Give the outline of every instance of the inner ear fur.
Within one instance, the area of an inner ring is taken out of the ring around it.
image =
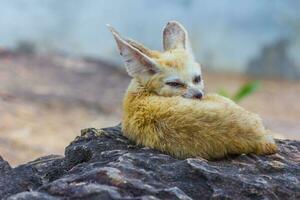
[[[159,70],[155,61],[147,55],[151,51],[139,43],[135,41],[129,39],[127,40],[122,38],[120,34],[112,27],[108,25],[109,30],[110,30],[113,35],[118,47],[120,54],[123,58],[125,63],[125,68],[129,75],[133,77],[137,77],[143,75],[150,75],[155,73],[159,71]]]
[[[175,21],[171,21],[167,23],[163,31],[163,46],[165,51],[180,48],[188,50],[190,49],[188,34],[185,28],[179,22]]]
[[[128,43],[129,44],[137,49],[141,52],[150,57],[152,56],[151,51],[151,50],[146,47],[142,44],[130,38],[127,38],[126,40]]]

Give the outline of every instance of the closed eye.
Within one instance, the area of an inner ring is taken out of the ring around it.
[[[195,84],[202,82],[201,81],[201,76],[199,74],[197,77],[196,75],[193,81]]]
[[[176,88],[180,87],[184,87],[186,85],[184,83],[178,82],[166,82],[165,84],[170,86],[173,87],[178,87]]]

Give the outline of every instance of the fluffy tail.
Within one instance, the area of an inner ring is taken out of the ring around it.
[[[256,151],[255,153],[259,155],[266,155],[273,154],[277,152],[277,146],[274,140],[272,135],[268,133],[267,135],[263,135],[260,139],[257,144]]]

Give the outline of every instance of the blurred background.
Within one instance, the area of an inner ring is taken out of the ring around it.
[[[0,0],[0,155],[14,165],[29,161],[39,156],[50,154],[63,154],[65,147],[80,133],[80,129],[91,127],[105,127],[119,124],[121,117],[121,103],[124,92],[130,79],[125,72],[115,44],[105,24],[112,24],[124,35],[138,40],[150,48],[160,50],[162,46],[162,28],[169,20],[177,20],[184,24],[189,33],[195,55],[203,67],[206,91],[219,93],[229,97],[252,112],[260,114],[268,128],[272,129],[276,138],[300,139],[300,107],[299,102],[300,94],[300,2],[295,0],[247,0],[243,1],[231,0],[210,1],[184,0],[86,0]]]

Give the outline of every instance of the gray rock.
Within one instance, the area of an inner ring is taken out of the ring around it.
[[[263,47],[258,57],[257,57],[249,61],[246,73],[254,76],[277,77],[291,79],[300,79],[300,72],[297,66],[294,61],[290,58],[289,53],[289,48],[290,42],[286,39],[280,39],[269,45],[263,46]]]
[[[40,178],[36,173],[36,169],[31,166],[30,164],[17,167],[13,169],[11,168],[9,164],[0,157],[0,198],[2,198],[11,194],[36,189],[42,185],[41,179]]]
[[[245,155],[230,157],[217,161],[208,161],[201,159],[191,158],[183,160],[179,160],[158,151],[136,145],[121,135],[120,126],[102,129],[87,129],[82,131],[82,135],[78,137],[66,148],[65,157],[50,155],[12,169],[8,163],[0,159],[0,197],[9,200],[22,199],[45,199],[49,200],[64,199],[141,199],[145,200],[168,199],[270,199],[300,199],[300,141],[282,140],[276,140],[279,147],[279,154],[267,156]]]

